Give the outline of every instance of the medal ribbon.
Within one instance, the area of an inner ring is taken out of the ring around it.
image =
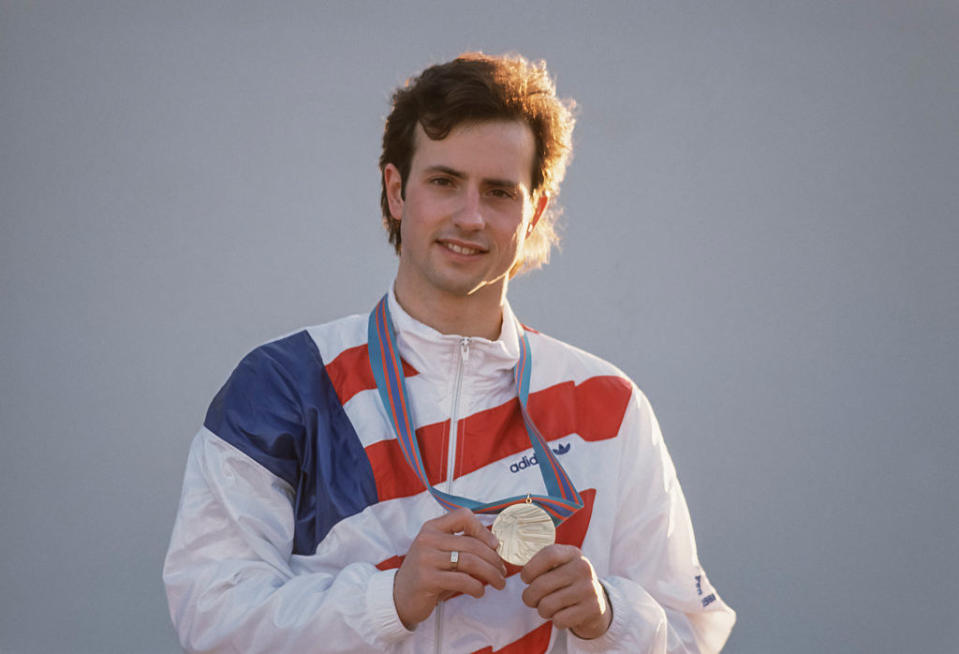
[[[494,514],[513,504],[531,502],[545,510],[557,525],[583,506],[582,499],[546,441],[535,426],[528,412],[528,403],[532,356],[527,336],[524,331],[520,340],[520,357],[513,371],[518,390],[519,403],[524,421],[548,495],[522,495],[487,503],[446,493],[432,486],[427,477],[417,441],[393,324],[385,295],[370,314],[368,326],[368,347],[370,363],[382,403],[393,426],[404,457],[417,476],[438,502],[448,510],[466,507],[477,513]]]

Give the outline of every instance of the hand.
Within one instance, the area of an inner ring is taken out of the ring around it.
[[[533,557],[521,571],[521,579],[529,585],[524,591],[522,597],[525,604],[536,609],[541,617],[552,622],[556,628],[568,628],[580,639],[593,639],[605,634],[612,620],[612,608],[609,604],[605,590],[600,583],[590,562],[576,546],[554,544],[544,548]]]
[[[506,568],[496,552],[497,539],[469,509],[462,508],[424,523],[414,540],[394,579],[393,598],[398,615],[405,626],[410,629],[429,617],[438,602],[458,593],[468,594],[478,598],[484,594],[484,585],[489,584],[498,589],[505,588]],[[450,563],[453,550],[459,552],[459,560],[455,567]]]

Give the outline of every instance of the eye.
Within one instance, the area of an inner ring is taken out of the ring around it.
[[[446,177],[435,177],[428,180],[431,185],[443,187],[452,186],[453,182],[450,178]]]
[[[497,198],[506,199],[514,199],[514,194],[508,190],[500,188],[495,188],[490,191],[493,196]]]

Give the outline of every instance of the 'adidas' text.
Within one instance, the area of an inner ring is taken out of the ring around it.
[[[538,462],[535,454],[531,456],[525,454],[520,461],[511,464],[509,468],[511,472],[516,473],[529,467],[537,465]],[[571,444],[561,444],[556,447],[552,448],[554,453],[558,455],[562,455],[570,451]]]

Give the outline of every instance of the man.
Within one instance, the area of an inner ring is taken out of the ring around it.
[[[190,651],[269,652],[543,652],[547,651],[710,652],[721,650],[735,619],[698,564],[688,510],[652,411],[642,393],[612,365],[519,324],[505,298],[511,276],[544,263],[555,235],[550,203],[557,195],[571,148],[573,120],[543,66],[520,58],[469,54],[426,70],[394,94],[380,159],[384,221],[400,259],[394,285],[371,315],[353,316],[301,331],[258,348],[244,358],[214,400],[190,452],[179,511],[164,569],[170,609],[183,646]],[[487,527],[507,503],[545,515],[546,546],[513,540],[512,527]],[[513,546],[530,551],[508,566]]]

